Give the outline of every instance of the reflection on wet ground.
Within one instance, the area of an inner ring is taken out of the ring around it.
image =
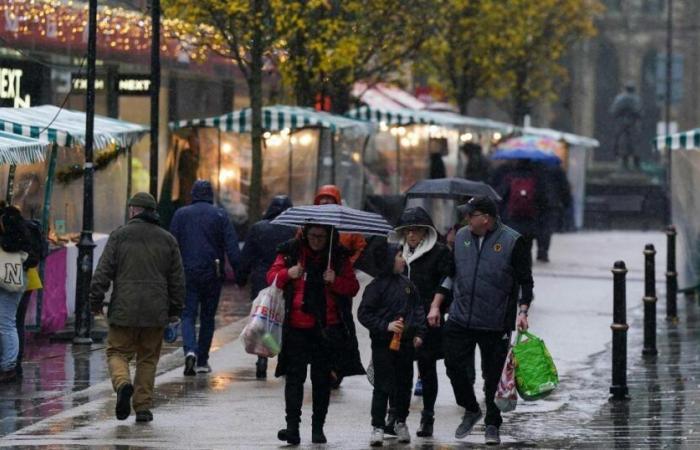
[[[700,404],[698,399],[700,372],[700,356],[697,349],[700,339],[700,309],[696,301],[679,302],[679,315],[681,322],[676,326],[663,320],[664,315],[660,311],[657,338],[658,356],[643,359],[629,369],[628,382],[631,399],[627,402],[607,404],[587,427],[597,432],[587,443],[598,447],[621,448],[700,448],[700,435],[694,431],[700,426]]]
[[[503,448],[700,448],[700,437],[693,432],[700,426],[700,404],[697,399],[700,388],[700,357],[697,350],[700,339],[700,308],[695,302],[679,303],[680,324],[673,325],[659,319],[657,345],[660,355],[650,359],[641,359],[641,320],[631,322],[628,381],[631,400],[612,404],[606,401],[610,382],[610,353],[605,352],[591,358],[581,372],[562,379],[561,388],[548,398],[538,402],[520,402],[516,411],[507,415],[502,430]],[[1,411],[20,411],[15,417],[1,423],[21,427],[48,415],[81,404],[91,396],[105,398],[104,402],[86,412],[77,411],[64,417],[59,416],[41,428],[24,430],[12,443],[34,442],[41,445],[16,447],[54,449],[83,447],[111,449],[117,448],[132,449],[162,446],[162,439],[172,433],[182,439],[180,447],[215,448],[256,448],[254,442],[242,443],[233,440],[230,447],[221,447],[227,434],[216,427],[232,421],[220,419],[222,415],[260,415],[265,418],[264,426],[279,422],[277,415],[268,422],[266,411],[237,410],[237,405],[247,405],[244,393],[261,402],[275,396],[280,402],[281,380],[256,381],[254,366],[216,372],[206,377],[174,377],[164,380],[155,391],[155,407],[160,420],[153,425],[113,424],[114,399],[101,392],[69,397],[60,394],[87,380],[99,381],[96,374],[105,377],[103,359],[82,356],[87,360],[88,375],[74,376],[74,362],[63,378],[63,384],[33,379],[38,388],[18,393]],[[463,443],[414,440],[412,448],[427,449],[479,448],[483,438],[482,424],[475,428],[473,436]],[[188,408],[198,411],[199,425],[209,427],[217,436],[210,442],[184,430]],[[337,448],[359,448],[357,430],[344,426],[329,430],[335,436]],[[334,405],[350,405],[347,396],[357,394],[349,381],[348,386],[334,393]],[[100,446],[93,433],[105,433],[98,436],[109,442],[119,440],[129,445]],[[247,313],[248,300],[240,304],[242,316]],[[76,359],[74,353],[65,352],[65,360]],[[386,445],[385,448],[408,448],[402,445]],[[659,317],[664,318],[664,311],[659,307]]]
[[[16,431],[46,418],[104,396],[111,391],[111,385],[103,383],[109,379],[103,343],[96,343],[90,346],[74,346],[68,342],[53,342],[46,336],[28,335],[25,348],[24,375],[22,380],[13,383],[0,385],[0,437]],[[218,330],[246,316],[250,311],[249,291],[240,289],[231,284],[224,287],[216,319],[216,326]],[[181,341],[170,344],[164,343],[159,371],[161,373],[182,363],[179,357],[166,358],[168,354],[177,354],[181,347]],[[234,337],[229,333],[215,333],[212,349],[216,349],[228,342]],[[73,426],[80,426],[83,420],[79,417],[73,419]],[[95,419],[84,417],[84,423]]]

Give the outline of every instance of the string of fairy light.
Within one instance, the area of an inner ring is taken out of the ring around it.
[[[5,19],[4,33],[19,36],[38,36],[68,45],[86,45],[87,38],[88,4],[81,2],[54,0],[5,0],[0,3],[0,13]],[[97,30],[101,47],[123,52],[150,52],[152,25],[149,17],[141,12],[113,6],[99,6],[97,16]],[[219,42],[213,29],[200,25],[194,26],[178,19],[162,18],[161,27],[163,36],[161,50],[166,57],[185,58],[195,62],[203,62],[215,52],[223,53],[224,49]],[[207,47],[201,44],[207,42]]]

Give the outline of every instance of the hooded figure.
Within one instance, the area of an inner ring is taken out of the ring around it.
[[[276,256],[277,246],[295,237],[296,228],[282,225],[272,224],[271,221],[284,211],[293,206],[291,199],[284,194],[273,197],[262,219],[251,226],[242,251],[240,271],[237,275],[237,281],[240,286],[244,286],[249,276],[251,285],[251,300],[255,299],[260,291],[268,286],[265,277]]]
[[[367,242],[361,234],[353,233],[344,233],[340,235],[340,243],[345,247],[351,251],[350,261],[354,265],[367,245]],[[341,191],[336,185],[324,185],[319,188],[314,199],[314,205],[333,204],[342,205]]]
[[[419,374],[423,390],[423,408],[421,424],[417,432],[418,436],[425,437],[433,436],[434,408],[438,390],[438,382],[435,362],[443,357],[441,328],[450,293],[449,288],[450,278],[454,271],[453,259],[449,248],[438,241],[438,234],[428,213],[421,206],[404,210],[395,231],[399,234],[403,257],[406,263],[404,273],[415,285],[423,302],[424,312],[429,320],[431,311],[435,318],[428,328],[423,344],[416,352]],[[387,426],[387,432],[392,433],[394,417],[390,417]]]
[[[215,327],[215,317],[225,272],[225,258],[237,274],[240,257],[237,235],[226,211],[213,205],[213,191],[211,183],[205,180],[197,180],[192,187],[192,204],[177,210],[171,223],[171,232],[177,240],[180,248],[186,279],[187,292],[182,326],[183,344],[185,355],[185,375],[193,376],[197,373],[209,373],[211,369],[208,364],[209,351]],[[195,324],[197,316],[201,317],[198,343],[195,337]]]
[[[371,409],[373,429],[370,446],[382,445],[388,399],[393,396],[396,421],[395,429],[400,443],[411,442],[406,422],[409,411],[413,378],[413,363],[416,348],[420,346],[427,330],[426,316],[420,295],[414,284],[402,273],[404,263],[398,246],[385,243],[374,248],[372,255],[377,262],[379,273],[364,291],[362,301],[358,309],[358,320],[370,331],[372,355],[372,363],[374,370],[374,386]],[[399,347],[389,344],[395,336],[399,339]]]
[[[274,261],[277,254],[277,246],[293,238],[296,233],[297,228],[274,224],[270,222],[287,209],[293,206],[290,198],[285,195],[278,195],[273,198],[262,219],[253,225],[249,231],[242,252],[240,271],[237,275],[237,283],[242,287],[250,276],[250,288],[251,300],[255,299],[260,291],[268,286],[266,279],[267,272]],[[267,368],[267,358],[259,357],[256,366],[256,378],[261,379],[266,378]]]

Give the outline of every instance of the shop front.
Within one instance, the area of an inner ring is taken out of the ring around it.
[[[75,298],[76,260],[75,246],[82,228],[84,141],[85,137],[85,114],[48,105],[28,108],[0,108],[0,130],[52,144],[47,161],[34,160],[22,165],[0,167],[0,192],[3,198],[11,197],[12,203],[20,207],[25,217],[40,220],[51,245],[51,252],[43,269],[44,289],[37,300],[36,311],[43,307],[45,313],[35,315],[41,318],[41,330],[47,332],[58,331],[72,313]],[[109,233],[124,223],[126,216],[126,203],[129,186],[129,149],[149,130],[142,126],[96,115],[94,123],[95,172],[94,194],[95,214],[94,219],[95,265]]]

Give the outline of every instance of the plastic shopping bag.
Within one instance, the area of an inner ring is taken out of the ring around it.
[[[516,387],[515,373],[514,366],[512,349],[509,349],[495,395],[494,402],[501,412],[507,412],[515,410],[517,403],[518,395]]]
[[[557,386],[559,382],[557,370],[554,364],[553,360],[542,339],[529,332],[519,332],[516,339],[516,343],[512,350],[514,359],[516,386],[519,394],[525,400],[534,400],[542,398],[551,393]],[[523,342],[522,337],[528,338]]]
[[[285,314],[285,303],[283,291],[276,287],[276,278],[270,286],[260,291],[253,303],[248,323],[242,331],[242,340],[247,353],[265,357],[274,357],[280,353],[282,342],[282,331]]]

